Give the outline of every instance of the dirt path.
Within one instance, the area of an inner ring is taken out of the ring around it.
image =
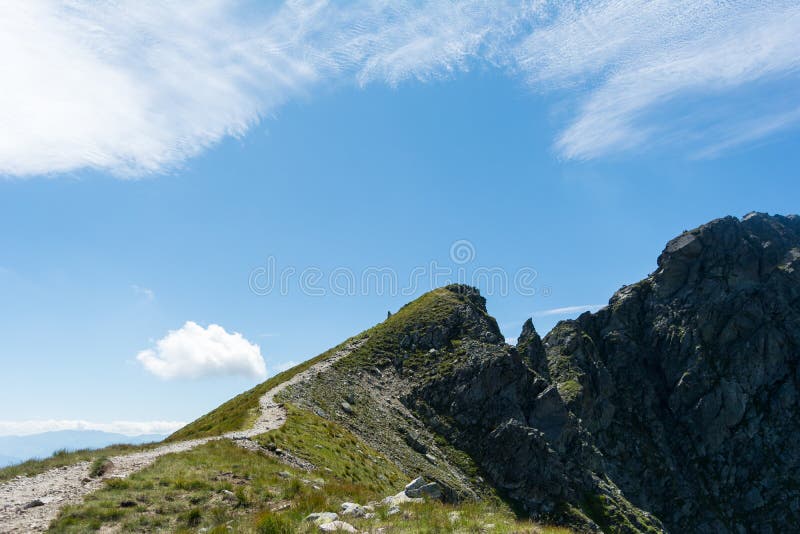
[[[80,503],[84,496],[102,487],[102,479],[89,477],[89,462],[81,462],[74,465],[56,468],[31,477],[17,477],[0,485],[0,533],[25,533],[46,531],[50,523],[65,505]],[[298,374],[268,391],[260,399],[260,416],[251,429],[245,431],[231,432],[221,436],[171,443],[150,450],[109,458],[114,466],[109,476],[123,478],[152,464],[158,457],[171,453],[182,452],[213,440],[226,438],[235,440],[241,444],[253,437],[282,426],[286,420],[286,410],[274,400],[275,396],[286,388],[313,377],[329,368],[335,362],[359,347],[363,340],[359,340],[345,347],[327,359]],[[27,508],[32,502],[39,505]]]

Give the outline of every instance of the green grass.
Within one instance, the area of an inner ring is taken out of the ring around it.
[[[166,441],[179,441],[220,435],[227,432],[247,429],[255,422],[259,414],[259,399],[269,390],[319,362],[323,361],[348,344],[362,337],[356,336],[316,357],[315,357],[275,376],[226,402],[207,414],[180,429],[167,438]]]
[[[259,399],[267,391],[317,363],[326,359],[351,342],[364,337],[369,338],[362,346],[337,364],[350,368],[390,361],[398,353],[398,343],[404,336],[422,333],[427,328],[442,324],[455,313],[457,308],[464,305],[469,297],[457,291],[457,286],[449,286],[431,291],[405,306],[385,321],[314,358],[279,374],[228,401],[217,408],[169,436],[166,441],[175,441],[220,435],[227,432],[249,428],[258,417]],[[425,361],[423,354],[418,354],[408,364],[424,367]],[[495,320],[484,313],[487,320]]]
[[[582,393],[582,386],[576,379],[569,379],[563,382],[557,383],[557,388],[564,401],[568,403],[576,399]]]
[[[340,480],[357,485],[368,492],[358,497],[363,501],[380,496],[385,496],[395,488],[403,486],[408,479],[394,464],[386,459],[377,451],[368,446],[345,428],[309,412],[286,404],[288,415],[287,423],[279,429],[261,435],[257,439],[263,446],[291,451],[316,466],[323,466],[326,472]]]
[[[48,458],[31,460],[0,469],[0,483],[18,476],[33,476],[54,468],[73,465],[80,462],[93,462],[100,458],[106,458],[112,456],[127,454],[152,448],[158,445],[157,443],[139,445],[113,445],[100,449],[85,449],[69,452],[65,450],[58,451]]]
[[[112,462],[105,456],[101,456],[92,461],[89,470],[89,476],[93,478],[99,477],[103,475],[110,470],[112,466]]]
[[[460,291],[461,286],[452,285],[436,289],[425,294],[404,306],[385,321],[366,331],[367,341],[349,356],[339,361],[336,365],[347,368],[363,368],[374,365],[381,366],[389,365],[401,353],[401,342],[404,338],[423,335],[448,323],[456,315],[459,308],[468,305],[475,307],[474,303],[469,303],[470,297]],[[409,351],[408,357],[403,365],[411,370],[427,367],[427,352],[419,350],[415,352]],[[496,321],[484,311],[480,311],[490,324]],[[458,339],[454,339],[451,344],[455,345]]]
[[[210,533],[235,532],[273,534],[287,534],[293,532],[316,532],[316,527],[302,521],[311,512],[339,511],[342,501],[365,503],[399,492],[408,479],[396,466],[342,427],[292,406],[287,406],[289,413],[285,426],[259,437],[263,443],[286,450],[315,464],[318,468],[310,473],[290,467],[270,457],[243,449],[228,440],[213,441],[189,451],[161,456],[153,465],[125,479],[107,479],[103,488],[88,496],[83,503],[65,508],[51,526],[51,532],[64,533],[95,531],[104,526],[112,526],[124,532],[195,532],[204,528]],[[477,502],[449,505],[438,502],[402,505],[401,514],[389,515],[387,506],[377,504],[374,519],[343,518],[364,532],[385,526],[387,533],[464,531],[477,532],[486,524],[495,524],[494,532],[534,532],[550,534],[566,534],[568,530],[542,527],[530,522],[518,521],[508,509],[495,503]],[[458,512],[458,519],[451,519],[451,512]]]
[[[638,532],[652,534],[658,534],[661,530],[655,521],[645,515],[626,500],[621,495],[613,499],[603,494],[593,494],[584,496],[583,507],[584,513],[589,517],[605,532],[609,534],[619,534],[629,532]]]

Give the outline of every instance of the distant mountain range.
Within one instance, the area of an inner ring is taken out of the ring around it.
[[[163,440],[165,435],[158,434],[151,434],[132,436],[93,430],[65,430],[21,436],[0,436],[0,467],[15,464],[33,458],[41,458],[50,456],[56,451],[62,449],[72,450],[101,448],[114,444],[137,444]]]

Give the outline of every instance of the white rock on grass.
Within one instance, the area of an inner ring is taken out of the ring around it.
[[[424,477],[418,477],[413,480],[408,484],[404,488],[405,493],[410,496],[414,496],[408,492],[413,492],[417,490],[423,486],[426,485],[426,481]]]
[[[391,506],[396,506],[402,504],[411,502],[416,503],[423,502],[423,498],[413,498],[408,496],[405,491],[403,491],[395,495],[387,497],[383,500],[383,504]]]
[[[356,517],[364,517],[368,511],[363,507],[356,503],[346,502],[342,504],[340,513],[343,515],[348,515]]]
[[[437,499],[441,498],[442,494],[441,489],[438,484],[434,482],[428,483],[424,477],[418,477],[405,486],[404,492],[408,497],[415,498],[429,497],[430,498]]]
[[[348,523],[341,521],[337,520],[319,525],[319,530],[323,532],[349,532],[354,533],[358,532],[353,526]]]
[[[333,522],[339,519],[338,514],[331,512],[320,512],[316,513],[312,513],[305,517],[304,521],[312,522],[318,525]]]

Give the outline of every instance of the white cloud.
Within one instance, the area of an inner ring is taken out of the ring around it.
[[[212,324],[205,328],[191,321],[187,321],[182,328],[170,332],[163,338],[157,341],[154,348],[141,351],[136,358],[147,371],[162,379],[200,378],[209,376],[236,375],[258,378],[266,377],[266,366],[258,345],[250,343],[239,333],[229,333],[221,326]]]
[[[148,288],[140,286],[134,284],[131,287],[136,294],[141,296],[145,301],[151,302],[155,299],[155,295],[154,291]]]
[[[555,308],[533,312],[533,317],[542,317],[560,315],[572,315],[589,311],[596,311],[606,306],[602,304],[588,304],[584,305],[579,305]]]
[[[554,144],[562,155],[573,158],[595,157],[647,143],[688,139],[701,147],[725,148],[732,141],[724,134],[767,116],[769,124],[737,142],[746,142],[795,123],[781,117],[794,111],[800,53],[800,7],[795,0],[767,0],[760,2],[721,2],[717,0],[606,0],[564,2],[551,0],[467,0],[463,1],[353,0],[346,2],[291,0],[279,5],[235,0],[201,0],[197,2],[122,0],[114,2],[32,0],[5,5],[0,20],[0,59],[3,65],[3,97],[0,101],[0,173],[21,176],[95,168],[126,176],[168,171],[228,136],[239,137],[289,99],[312,92],[323,83],[398,84],[411,78],[422,81],[452,76],[482,63],[525,78],[534,91],[555,91],[573,105],[574,114]],[[785,83],[756,117],[748,109],[718,109],[715,104],[753,83]],[[679,115],[658,113],[667,103],[709,99]]]
[[[714,113],[714,103],[755,82],[766,84],[785,75],[795,75],[800,63],[800,40],[796,37],[800,23],[800,6],[795,2],[764,2],[748,7],[733,2],[660,0],[656,1],[603,2],[561,20],[554,30],[562,38],[568,35],[573,38],[560,51],[560,57],[546,62],[542,71],[532,71],[533,80],[539,73],[545,78],[589,77],[602,70],[596,85],[583,100],[577,116],[556,141],[559,151],[567,157],[589,158],[641,145],[658,139],[662,142],[689,136],[705,128],[706,137],[734,129],[750,118],[747,109],[733,110],[723,107]],[[536,57],[552,39],[539,41],[535,32],[526,53]],[[772,93],[771,98],[779,106],[772,113],[793,113],[797,101],[788,106]],[[706,98],[686,111],[679,108],[680,99],[697,100]],[[715,137],[698,139],[699,143],[709,145],[720,142]]]
[[[186,422],[168,421],[115,421],[106,423],[81,420],[54,420],[24,420],[18,421],[0,420],[0,436],[13,435],[21,436],[53,431],[70,430],[96,430],[133,436],[145,434],[170,434],[184,426]]]

